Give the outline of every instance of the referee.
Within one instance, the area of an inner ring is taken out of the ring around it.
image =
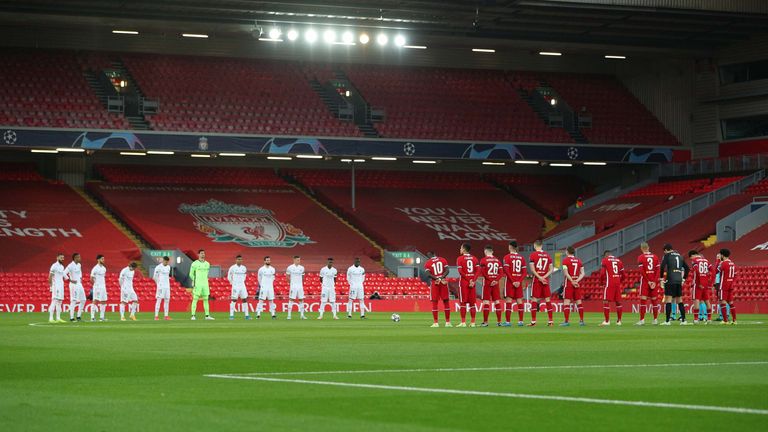
[[[662,258],[660,271],[663,276],[662,283],[664,287],[664,297],[666,317],[666,322],[661,325],[671,325],[670,320],[672,309],[672,301],[676,302],[681,315],[681,325],[688,325],[685,318],[685,306],[682,300],[682,288],[683,282],[687,277],[689,272],[689,268],[680,254],[674,250],[671,244],[668,243],[664,245],[664,257]]]

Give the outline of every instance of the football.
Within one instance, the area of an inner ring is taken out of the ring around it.
[[[396,313],[393,313],[391,316],[392,321],[395,322],[399,322],[400,320],[400,315]]]

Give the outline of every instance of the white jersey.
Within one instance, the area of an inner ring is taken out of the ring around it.
[[[153,277],[155,281],[158,288],[170,288],[170,279],[171,265],[166,265],[160,264],[155,267]]]
[[[261,289],[273,289],[274,285],[275,275],[275,268],[272,266],[263,265],[258,272],[258,279],[259,285]]]
[[[234,264],[229,269],[227,274],[227,278],[233,288],[244,288],[247,274],[247,269],[244,265],[240,265]]]
[[[64,284],[65,267],[57,261],[50,266],[50,272],[53,276],[52,280],[52,284],[53,288],[62,288],[63,290]]]
[[[347,280],[351,288],[362,288],[365,277],[365,269],[361,266],[357,266],[351,265],[347,272]]]
[[[129,267],[125,267],[120,273],[119,278],[119,282],[121,291],[133,291],[133,280],[135,271]]]
[[[286,273],[289,277],[289,284],[291,288],[302,287],[303,285],[303,277],[305,272],[305,268],[300,265],[291,264],[286,268]]]
[[[337,269],[333,267],[329,268],[325,265],[320,271],[320,275],[322,282],[322,290],[329,289],[335,289],[335,279],[337,275]]]
[[[105,280],[106,271],[106,267],[102,265],[97,263],[92,269],[90,273],[90,277],[93,288],[93,293],[92,293],[94,301],[107,302],[107,294]]]
[[[73,261],[64,269],[64,274],[69,281],[71,285],[82,285],[82,273],[81,264]]]

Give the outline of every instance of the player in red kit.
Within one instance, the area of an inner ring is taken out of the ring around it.
[[[704,323],[708,325],[711,320],[710,290],[713,283],[713,268],[706,259],[695,250],[691,250],[688,254],[691,264],[691,276],[690,280],[691,294],[691,305],[693,308],[694,320],[694,324],[698,324],[699,318],[700,308],[706,307],[707,317]]]
[[[579,325],[584,327],[584,311],[582,303],[583,297],[583,293],[580,284],[581,280],[585,277],[585,271],[581,260],[575,256],[575,247],[569,246],[566,250],[566,256],[562,261],[562,265],[564,277],[563,294],[563,304],[564,322],[559,326],[570,326],[569,320],[571,309],[571,302],[575,302],[580,319]]]
[[[427,258],[424,268],[431,280],[430,289],[430,299],[432,303],[432,313],[434,322],[431,327],[439,327],[438,318],[438,302],[442,300],[444,309],[445,321],[445,327],[452,327],[450,320],[450,304],[448,284],[446,278],[449,270],[446,258],[439,257],[433,252],[427,252]]]
[[[604,322],[600,326],[610,326],[610,302],[615,302],[617,318],[617,325],[621,326],[623,307],[621,303],[622,283],[625,277],[624,266],[621,260],[612,255],[609,251],[605,251],[601,265],[600,276],[601,280],[604,284],[603,301]]]
[[[641,276],[639,290],[640,303],[639,307],[640,319],[635,325],[645,325],[645,316],[647,312],[647,300],[650,299],[654,325],[658,325],[658,318],[661,308],[659,301],[659,294],[658,290],[660,278],[660,262],[658,256],[650,252],[649,243],[643,242],[640,246],[642,252],[637,259],[637,263]]]
[[[484,249],[485,256],[480,261],[480,266],[481,270],[480,275],[483,279],[482,301],[483,321],[481,327],[488,327],[488,320],[492,301],[494,306],[497,320],[497,327],[502,325],[501,315],[502,313],[500,301],[500,281],[503,274],[503,266],[501,261],[493,255],[494,251],[492,245],[487,245]]]
[[[720,278],[719,297],[723,319],[722,324],[728,324],[728,316],[726,306],[730,306],[730,316],[733,324],[736,325],[736,314],[735,307],[733,303],[734,291],[734,283],[736,275],[736,266],[730,258],[730,249],[720,249],[720,255],[722,259],[719,265]]]
[[[529,258],[529,267],[533,277],[531,288],[531,314],[532,318],[530,326],[535,326],[537,310],[541,308],[539,300],[543,299],[546,303],[546,310],[548,314],[548,326],[553,326],[553,311],[551,301],[551,293],[549,283],[549,278],[554,269],[552,258],[547,253],[542,250],[543,244],[541,240],[534,241],[534,251]]]
[[[460,276],[459,292],[461,323],[456,327],[467,327],[466,320],[467,309],[469,309],[471,318],[470,327],[475,327],[476,309],[476,292],[475,283],[479,275],[480,268],[478,259],[470,254],[471,247],[469,243],[463,243],[460,248],[461,255],[457,258],[457,265]]]
[[[503,265],[505,276],[506,276],[504,293],[505,301],[505,322],[503,326],[511,327],[511,317],[513,302],[513,298],[517,303],[517,308],[519,319],[518,326],[522,327],[524,324],[523,320],[524,318],[524,281],[527,272],[525,258],[517,252],[518,245],[516,241],[509,242],[509,253],[503,259]]]

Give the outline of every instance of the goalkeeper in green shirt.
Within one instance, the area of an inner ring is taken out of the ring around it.
[[[191,308],[191,320],[196,320],[196,312],[198,301],[202,299],[205,313],[205,320],[214,320],[209,313],[209,299],[210,291],[208,283],[208,275],[210,268],[210,263],[205,260],[205,251],[202,249],[198,251],[198,260],[194,261],[191,266],[189,275],[192,281],[193,293],[193,298]]]

